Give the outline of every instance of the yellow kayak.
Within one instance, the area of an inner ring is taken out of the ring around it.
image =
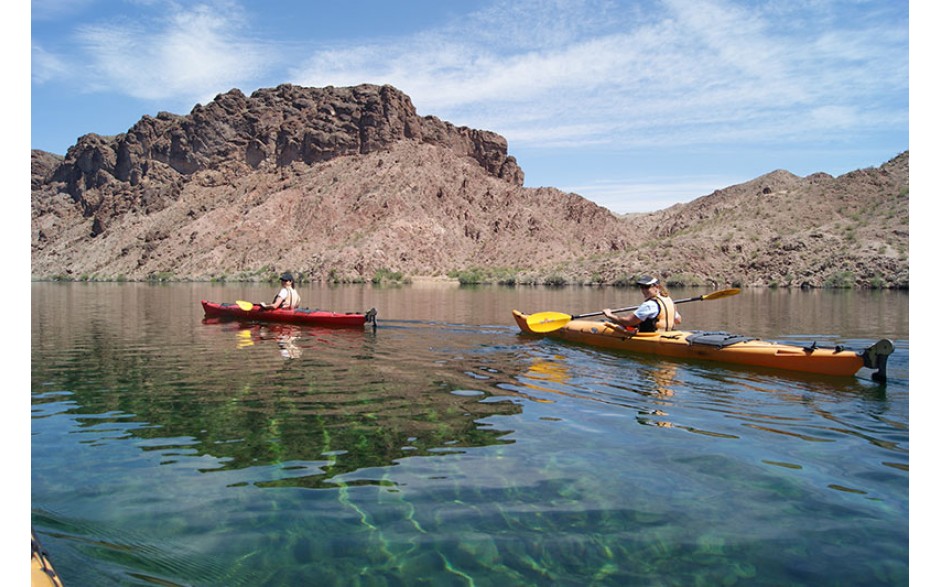
[[[878,381],[886,381],[887,357],[895,350],[892,341],[882,339],[864,350],[855,350],[840,346],[821,347],[814,344],[806,347],[779,343],[721,332],[676,331],[637,333],[608,322],[578,319],[572,319],[559,328],[546,332],[533,329],[528,320],[529,315],[513,309],[513,316],[521,331],[526,334],[543,336],[613,350],[649,354],[681,359],[695,359],[836,376],[852,376],[863,367],[877,370],[871,377]]]
[[[31,531],[31,587],[64,587],[61,581],[50,562],[48,554],[37,539],[34,531]]]

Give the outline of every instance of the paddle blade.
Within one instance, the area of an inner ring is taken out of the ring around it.
[[[253,303],[241,300],[236,300],[236,305],[244,311],[251,311],[254,306]]]
[[[718,299],[731,296],[736,295],[740,293],[740,289],[736,288],[727,289],[718,291],[703,295],[701,300],[711,300]]]
[[[548,333],[559,329],[563,327],[572,320],[572,316],[561,312],[542,312],[531,315],[526,318],[526,324],[531,331],[537,333]]]

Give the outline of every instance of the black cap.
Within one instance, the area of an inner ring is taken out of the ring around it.
[[[649,287],[658,284],[658,279],[654,277],[648,276],[642,276],[636,280],[636,284],[645,287]]]
[[[293,276],[289,273],[285,273],[280,276],[280,281],[289,281],[293,282]]]

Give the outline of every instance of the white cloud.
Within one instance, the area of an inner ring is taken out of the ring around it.
[[[33,83],[41,84],[56,79],[60,79],[68,74],[70,68],[68,64],[56,55],[46,50],[41,46],[37,44],[33,44],[31,48],[31,73]]]
[[[266,45],[243,40],[245,22],[236,6],[227,2],[183,7],[172,5],[162,6],[163,17],[141,21],[115,20],[79,27],[76,32],[79,49],[78,54],[70,57],[42,55],[49,63],[34,64],[34,71],[48,72],[38,78],[54,72],[61,81],[69,71],[74,82],[82,84],[85,91],[116,91],[138,99],[170,101],[203,101],[219,93],[256,79],[273,57]]]
[[[760,11],[760,5],[731,3],[719,0],[673,0],[650,5],[641,20],[633,13],[607,11],[603,23],[583,12],[573,16],[564,3],[497,4],[462,21],[418,36],[362,46],[316,51],[292,76],[303,85],[343,85],[369,81],[392,84],[409,94],[420,112],[431,112],[458,124],[497,130],[515,143],[588,144],[611,143],[640,145],[668,141],[678,145],[739,140],[745,136],[791,140],[853,125],[854,103],[885,90],[877,84],[886,76],[903,91],[906,87],[906,68],[897,68],[906,51],[902,30],[875,28],[841,31],[804,29],[787,20],[790,16]],[[855,116],[854,125],[883,125],[890,107],[883,113],[867,112],[865,121]],[[587,2],[573,5],[584,11],[598,7]],[[591,22],[590,35],[580,24]]]

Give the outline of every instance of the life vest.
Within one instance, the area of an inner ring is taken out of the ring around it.
[[[299,304],[300,300],[300,296],[293,287],[285,288],[288,293],[287,297],[284,299],[279,307],[282,309],[295,309]],[[276,302],[277,298],[280,294],[280,292],[277,293],[272,303]]]
[[[657,303],[659,310],[656,316],[647,319],[638,325],[638,332],[644,332],[670,331],[674,328],[675,312],[675,307],[674,303],[670,297],[660,296],[654,296],[652,299]]]

